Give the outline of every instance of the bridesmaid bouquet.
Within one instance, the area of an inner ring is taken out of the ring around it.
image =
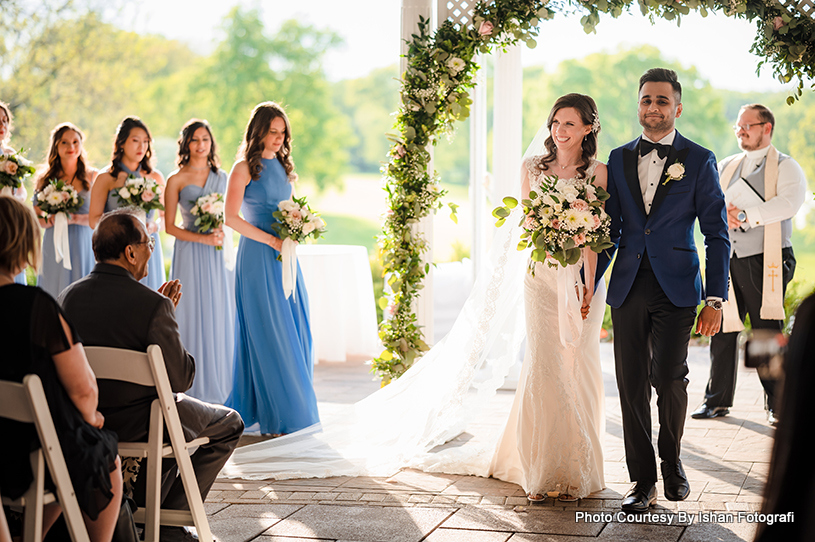
[[[282,283],[285,296],[289,299],[295,291],[297,276],[296,244],[310,237],[317,239],[326,232],[325,222],[316,213],[312,212],[307,203],[306,197],[280,201],[277,210],[272,214],[279,222],[272,224],[272,228],[283,241],[280,253],[277,259],[283,262],[282,277]]]
[[[609,195],[605,190],[593,184],[594,179],[560,179],[556,176],[547,176],[542,179],[540,188],[529,192],[529,198],[521,201],[524,215],[519,224],[523,230],[517,250],[532,247],[531,261],[536,262],[545,262],[551,267],[572,265],[579,261],[581,248],[588,247],[598,253],[613,246],[610,240],[610,218],[602,207],[602,202],[608,199]],[[503,199],[504,205],[494,209],[492,214],[497,218],[496,226],[500,227],[518,204],[515,198],[507,197]],[[534,275],[534,266],[530,269]]]
[[[70,245],[68,226],[68,217],[79,209],[84,201],[72,185],[57,179],[51,179],[43,188],[35,193],[34,199],[39,210],[49,215],[54,215],[53,235],[56,263],[62,263],[65,269],[71,270]]]
[[[131,174],[127,179],[124,186],[117,191],[117,197],[120,205],[139,209],[147,213],[153,209],[164,210],[164,206],[160,203],[160,196],[162,192],[162,188],[160,184],[151,178],[137,177]]]
[[[12,190],[19,188],[24,180],[35,172],[35,168],[33,167],[31,162],[24,158],[22,155],[24,151],[22,149],[15,153],[0,155],[0,188],[8,187]]]
[[[327,231],[325,222],[320,218],[318,214],[311,211],[305,197],[279,201],[278,210],[272,214],[280,222],[272,224],[273,231],[283,240],[290,239],[295,242],[301,242],[309,237],[318,238]]]
[[[193,205],[191,212],[196,218],[194,225],[198,227],[198,232],[203,233],[208,232],[220,227],[224,224],[224,195],[220,193],[214,192],[207,195],[199,197],[196,201],[190,201]],[[222,250],[223,246],[217,246],[215,250]]]
[[[83,204],[84,200],[78,193],[73,186],[57,179],[51,179],[46,186],[35,194],[35,199],[37,207],[44,213],[48,215],[55,215],[59,213],[70,215],[76,212]]]

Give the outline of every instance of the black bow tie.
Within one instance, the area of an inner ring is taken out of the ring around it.
[[[668,154],[670,147],[669,145],[660,144],[651,142],[641,138],[640,149],[640,155],[644,156],[651,152],[652,150],[656,149],[658,154],[659,158],[665,158]]]

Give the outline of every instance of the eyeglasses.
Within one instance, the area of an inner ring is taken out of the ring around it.
[[[152,236],[148,236],[148,240],[143,242],[135,243],[132,244],[139,245],[146,244],[151,252],[154,250],[156,242],[154,238]]]
[[[737,124],[732,127],[734,131],[735,132],[739,132],[741,130],[748,132],[752,127],[757,126],[763,125],[769,123],[767,121],[763,122],[755,123],[739,125]]]

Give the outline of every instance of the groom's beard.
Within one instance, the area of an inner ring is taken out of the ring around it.
[[[639,122],[642,127],[652,132],[657,133],[670,132],[674,127],[674,123],[672,118],[667,118],[661,115],[639,115]]]

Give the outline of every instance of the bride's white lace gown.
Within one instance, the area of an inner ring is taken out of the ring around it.
[[[601,436],[604,431],[604,391],[599,349],[599,336],[605,308],[605,289],[603,280],[592,300],[589,315],[583,323],[582,333],[572,344],[561,344],[558,294],[558,274],[570,271],[537,263],[534,277],[527,272],[524,283],[524,296],[527,342],[520,379],[508,421],[491,462],[490,473],[493,477],[519,484],[528,494],[544,494],[551,490],[581,498],[604,488],[603,458]],[[529,167],[530,187],[533,191],[540,183],[536,168]],[[597,164],[596,160],[587,171],[589,179]],[[539,158],[534,156],[527,163]]]

